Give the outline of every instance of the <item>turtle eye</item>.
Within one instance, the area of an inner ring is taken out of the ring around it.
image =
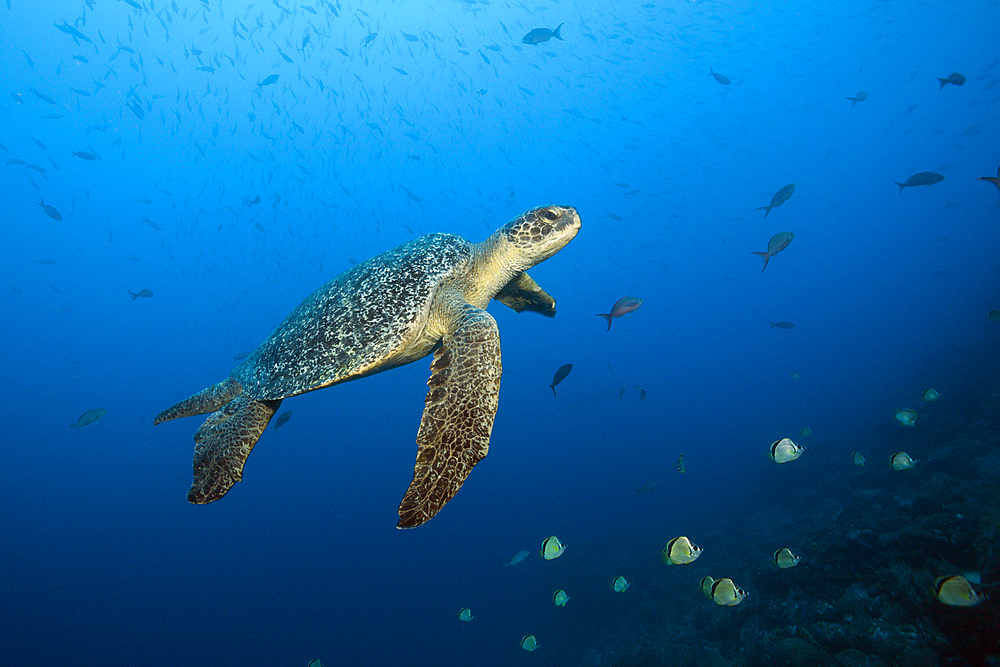
[[[549,208],[542,212],[543,217],[551,221],[558,219],[558,213],[553,209]]]

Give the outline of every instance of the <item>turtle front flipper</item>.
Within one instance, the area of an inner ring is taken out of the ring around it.
[[[235,380],[228,378],[223,381],[205,389],[198,393],[159,413],[154,419],[154,425],[177,418],[209,413],[218,410],[242,392],[242,386]]]
[[[193,436],[196,443],[193,466],[193,484],[188,493],[188,501],[197,504],[206,504],[221,498],[237,482],[241,480],[243,467],[255,444],[282,402],[281,399],[266,401],[256,400],[241,393],[219,410],[210,415]]]
[[[501,359],[499,333],[495,320],[483,310],[465,303],[451,333],[444,337],[442,345],[435,351],[425,408],[417,437],[418,450],[413,479],[399,507],[399,528],[415,527],[432,518],[457,492],[475,465],[487,454],[492,427],[497,408],[501,374]]]
[[[540,313],[550,317],[555,316],[555,300],[547,293],[525,272],[521,272],[499,291],[494,298],[519,313],[527,310]]]

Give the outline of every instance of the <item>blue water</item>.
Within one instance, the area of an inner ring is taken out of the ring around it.
[[[894,432],[897,408],[918,406],[924,388],[959,396],[964,372],[995,352],[1000,328],[986,313],[1000,306],[998,188],[975,178],[994,175],[1000,158],[997,6],[978,2],[549,2],[304,2],[7,0],[0,8],[0,159],[20,159],[0,169],[3,209],[4,416],[0,631],[4,664],[153,665],[460,664],[577,664],[662,568],[658,552],[670,537],[721,531],[765,500],[817,483],[869,433]],[[576,240],[530,273],[559,303],[555,320],[490,305],[501,331],[504,375],[490,453],[439,516],[413,531],[395,529],[397,505],[410,480],[429,361],[284,401],[294,414],[280,430],[267,429],[229,496],[206,507],[186,503],[197,417],[152,427],[156,413],[226,376],[238,353],[254,349],[301,299],[354,263],[427,232],[451,232],[477,242],[528,208],[551,203],[576,206],[583,223]],[[811,456],[779,469],[765,456],[770,442],[812,427]],[[624,295],[642,297],[643,307],[607,325],[596,316]],[[762,272],[757,252],[782,230],[796,237]],[[560,560],[542,561],[537,547],[553,533],[570,546]],[[562,40],[522,45],[525,32],[562,23]],[[900,192],[895,183],[926,170],[946,180]],[[788,182],[797,184],[792,198],[766,215],[757,210]],[[80,431],[66,427],[91,407],[109,412]],[[575,366],[552,397],[552,374],[565,362]],[[542,649],[529,655],[518,647],[522,635],[536,634]],[[524,548],[532,556],[506,573],[500,564]],[[623,597],[609,589],[618,574],[633,582]],[[937,84],[955,70],[968,78],[962,87]],[[573,597],[563,610],[550,603],[557,587]],[[658,485],[638,501],[633,491],[647,481]],[[723,86],[709,75],[710,66],[733,81]],[[872,444],[872,461],[894,451]],[[73,26],[90,44],[52,24]],[[673,470],[683,451],[688,473]]]

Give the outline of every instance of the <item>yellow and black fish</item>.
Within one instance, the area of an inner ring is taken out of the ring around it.
[[[725,578],[714,581],[711,587],[712,598],[719,606],[736,606],[746,598],[747,592],[740,588],[729,578]]]
[[[892,469],[898,471],[907,470],[915,466],[916,460],[912,458],[905,452],[897,452],[890,457],[890,462]]]
[[[794,554],[787,548],[783,548],[774,553],[774,561],[778,567],[784,569],[793,567],[799,564],[801,557]]]
[[[556,536],[550,536],[543,541],[540,552],[542,557],[547,560],[552,560],[562,555],[566,548],[566,545],[559,540]]]
[[[952,606],[975,606],[987,598],[974,590],[966,577],[959,575],[947,577],[939,577],[935,583],[935,594],[942,603]]]
[[[784,438],[772,443],[770,450],[770,457],[777,463],[785,463],[795,460],[801,456],[806,447],[797,444],[788,438]]]
[[[661,557],[664,563],[668,564],[687,564],[692,562],[700,556],[703,550],[699,547],[695,545],[686,536],[681,536],[671,539],[661,553]]]

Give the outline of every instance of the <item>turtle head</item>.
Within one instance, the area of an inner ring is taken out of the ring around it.
[[[523,266],[522,270],[529,268],[553,256],[575,237],[581,226],[581,221],[575,208],[555,205],[533,208],[507,224],[497,232],[500,243],[516,258],[515,263]]]

